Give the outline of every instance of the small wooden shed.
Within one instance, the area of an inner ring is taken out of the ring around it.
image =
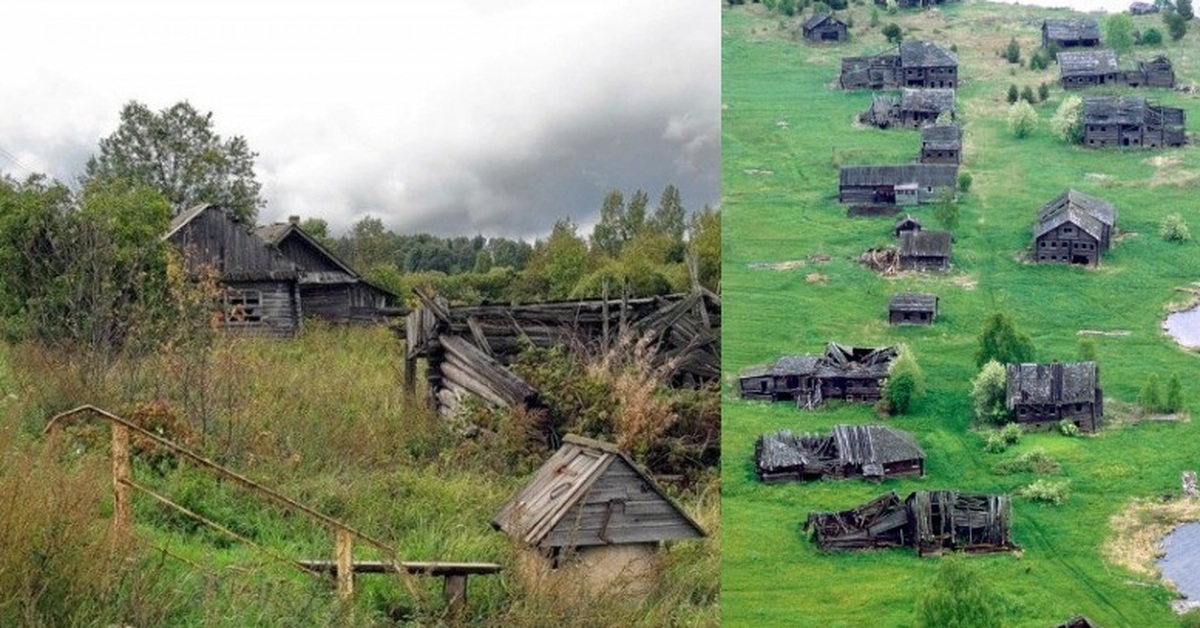
[[[929,124],[922,127],[921,132],[921,150],[919,158],[919,163],[933,163],[956,164],[961,163],[962,151],[962,135],[961,128],[955,123],[947,124]]]
[[[530,481],[500,509],[491,522],[494,528],[501,530],[556,569],[563,569],[585,581],[593,592],[620,591],[630,593],[646,592],[656,568],[658,546],[661,542],[702,538],[706,532],[656,485],[653,479],[626,454],[613,444],[568,434],[562,445],[535,473]]]
[[[906,292],[893,294],[889,300],[889,324],[894,325],[932,325],[937,316],[938,310],[938,298],[935,294]]]
[[[848,40],[849,34],[847,23],[830,14],[821,13],[812,15],[801,24],[801,35],[803,39],[816,43],[843,42]]]
[[[919,220],[910,214],[905,214],[905,216],[898,220],[892,231],[894,237],[899,238],[902,233],[908,231],[920,231],[922,226]]]
[[[952,234],[945,231],[920,230],[900,233],[899,256],[901,270],[948,270],[950,266],[952,243]]]
[[[1096,86],[1124,84],[1124,75],[1118,68],[1116,53],[1109,49],[1094,49],[1092,50],[1078,50],[1058,52],[1057,57],[1060,73],[1060,84],[1065,89],[1077,89]]]

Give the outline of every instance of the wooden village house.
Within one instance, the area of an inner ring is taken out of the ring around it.
[[[896,126],[908,128],[917,128],[937,122],[943,116],[953,120],[955,116],[955,91],[951,89],[926,89],[904,88],[899,96],[880,94],[874,96],[870,108],[858,117],[861,122],[884,129]]]
[[[1057,58],[1060,71],[1060,83],[1064,89],[1077,89],[1100,86],[1112,86],[1173,88],[1175,84],[1175,75],[1171,61],[1161,54],[1149,60],[1137,60],[1133,68],[1124,70],[1120,69],[1115,52],[1108,49],[1094,49],[1058,52]]]
[[[815,43],[838,42],[846,42],[849,38],[849,31],[847,23],[830,14],[821,13],[812,15],[801,24],[800,34],[804,40]]]
[[[1175,73],[1171,62],[1165,55],[1159,55],[1148,60],[1138,60],[1133,69],[1125,70],[1123,74],[1124,83],[1130,87],[1153,87],[1171,89],[1175,87]]]
[[[1082,145],[1086,147],[1177,147],[1186,143],[1185,126],[1185,113],[1183,109],[1158,105],[1143,97],[1127,96],[1106,96],[1102,97],[1084,97],[1083,102],[1083,134]]]
[[[1049,202],[1039,211],[1033,232],[1034,240],[1034,259],[1040,263],[1055,263],[1094,266],[1099,264],[1100,254],[1109,249],[1116,220],[1116,209],[1112,204],[1074,190],[1067,190]]]
[[[898,0],[896,6],[903,8],[924,8],[947,3],[951,0]],[[881,7],[887,7],[887,0],[874,0],[875,4]]]
[[[879,89],[890,87],[943,88],[954,89],[958,81],[957,71],[958,65],[957,57],[953,52],[934,43],[914,40],[901,42],[897,52],[865,57],[847,57],[842,59],[839,85],[844,89]]]
[[[1099,380],[1098,366],[1095,362],[1055,363],[1047,364],[1022,363],[1006,365],[1007,380],[1006,407],[1016,422],[1027,429],[1046,430],[1058,429],[1060,421],[1068,421],[1075,424],[1081,431],[1092,433],[1098,428],[1103,412],[1103,395]]]
[[[1100,32],[1098,24],[1094,19],[1076,19],[1046,18],[1041,26],[1042,38],[1042,47],[1048,50],[1087,47],[1095,47],[1100,45]]]
[[[888,307],[889,313],[889,325],[930,325],[936,320],[938,309],[938,297],[934,294],[905,292],[893,294],[889,299]]]
[[[870,425],[835,425],[828,435],[806,434],[798,437],[788,430],[758,437],[755,448],[756,472],[760,480],[767,483],[788,480],[810,480],[860,477],[877,481],[889,477],[920,477],[924,475],[925,453],[909,433],[888,426],[874,424]]]
[[[1159,9],[1154,3],[1139,1],[1135,1],[1130,4],[1129,11],[1130,15],[1146,15],[1158,13]]]
[[[662,542],[703,538],[706,532],[656,485],[655,481],[626,454],[610,443],[567,434],[561,447],[535,472],[531,480],[506,502],[492,520],[492,526],[513,538],[529,554],[528,559],[544,563],[586,583],[593,592],[645,593],[651,588],[658,561],[657,548]]]
[[[950,266],[952,243],[952,236],[950,232],[940,231],[923,230],[905,232],[900,235],[899,248],[899,264],[901,270],[917,270],[921,271],[930,270],[948,270]]]
[[[958,124],[935,124],[924,125],[921,130],[921,149],[919,159],[920,163],[960,164],[962,157],[962,132]]]
[[[873,348],[852,347],[829,342],[823,355],[784,356],[772,363],[748,367],[739,373],[739,391],[742,398],[775,401],[794,400],[800,408],[810,409],[817,407],[826,399],[842,399],[851,401],[872,403],[880,399],[891,362],[897,357],[895,347]]]
[[[839,202],[850,204],[896,205],[903,206],[934,202],[944,193],[954,194],[957,184],[957,164],[904,164],[900,165],[880,165],[842,166],[839,170]]]

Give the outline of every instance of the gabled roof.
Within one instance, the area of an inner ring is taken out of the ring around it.
[[[889,300],[889,311],[912,312],[932,312],[936,310],[938,299],[936,295],[925,293],[896,293],[891,296]]]
[[[922,145],[940,149],[961,148],[961,129],[957,124],[953,123],[948,124],[936,124],[926,125],[921,129]]]
[[[1115,73],[1118,69],[1116,53],[1109,49],[1095,49],[1093,50],[1084,50],[1062,51],[1057,54],[1057,59],[1060,70],[1061,76],[1091,75]]]
[[[901,66],[907,68],[957,66],[958,62],[955,54],[949,50],[931,42],[906,40],[900,43],[900,52]]]
[[[1039,237],[1068,222],[1080,228],[1097,240],[1102,240],[1106,227],[1111,228],[1115,225],[1116,210],[1113,205],[1102,200],[1071,189],[1070,188],[1045,205],[1039,212],[1037,224],[1034,228],[1034,238]]]
[[[811,16],[803,22],[802,29],[805,31],[811,30],[820,26],[826,22],[831,22],[837,24],[845,25],[845,23],[830,14],[820,13]]]
[[[834,425],[831,435],[836,445],[838,458],[844,462],[855,465],[886,464],[909,460],[924,459],[926,455],[911,434],[885,425],[871,424],[869,425]]]
[[[278,248],[287,238],[294,237],[301,240],[351,277],[360,278],[359,274],[340,259],[298,225],[290,223],[276,223],[255,228],[254,234],[267,243]]]
[[[935,113],[950,112],[955,112],[955,90],[946,88],[903,88],[901,96],[901,111],[914,111]]]
[[[900,232],[908,230],[920,230],[922,226],[919,220],[910,214],[905,214],[905,216],[898,220],[893,229],[893,235],[898,237]]]
[[[206,203],[197,205],[180,213],[170,221],[167,232],[162,236],[161,240],[166,240],[170,238],[184,226],[206,210],[212,205]]]
[[[1049,39],[1059,41],[1088,40],[1100,40],[1099,24],[1093,19],[1072,19],[1048,18],[1044,20],[1043,29]]]
[[[952,238],[951,233],[943,231],[920,230],[922,231],[903,231],[900,236],[899,250],[901,257],[947,257],[951,256]]]
[[[828,342],[825,353],[818,363],[818,368],[815,374],[818,378],[838,377],[881,378],[887,377],[890,364],[897,354],[895,347],[868,348],[844,345],[834,342]]]
[[[705,535],[702,528],[661,491],[653,479],[625,453],[612,444],[568,434],[562,446],[536,471],[533,477],[516,495],[503,505],[491,522],[494,527],[531,546],[548,547],[599,545],[636,542],[641,543],[700,537]],[[609,473],[620,477],[626,485],[635,483],[640,493],[635,497],[589,495],[592,488]],[[610,514],[603,517],[603,528],[598,530],[586,527],[584,505],[606,503]],[[652,518],[637,514],[638,510],[652,510],[656,513]],[[636,528],[633,537],[627,538],[630,528]]]
[[[1083,98],[1083,118],[1085,124],[1143,124],[1147,117],[1148,106],[1146,98],[1141,96],[1096,96]]]
[[[1060,404],[1094,402],[1099,384],[1096,362],[1074,362],[1066,363],[1036,364],[1032,363],[1010,364],[1006,365],[1007,379],[1006,407],[1010,410],[1019,404]]]
[[[914,182],[923,187],[955,187],[957,183],[957,166],[953,164],[905,164],[901,165],[878,165],[842,166],[839,171],[840,186],[877,186],[894,185]]]

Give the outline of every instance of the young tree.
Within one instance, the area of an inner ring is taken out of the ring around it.
[[[1012,64],[1017,64],[1020,60],[1020,47],[1014,36],[1007,45],[1002,53],[1002,57]]]
[[[616,257],[628,239],[624,224],[626,219],[624,196],[619,190],[611,190],[603,199],[599,220],[593,228],[590,238],[592,249],[600,251],[610,257]]]
[[[1190,21],[1194,16],[1192,0],[1175,0],[1174,5],[1174,12],[1178,14],[1186,21]]]
[[[1000,628],[1002,612],[997,596],[988,584],[962,556],[950,555],[942,558],[934,579],[916,605],[916,627],[921,628]]]
[[[1162,32],[1158,28],[1151,27],[1142,35],[1141,42],[1143,45],[1152,46],[1158,46],[1162,44],[1163,38]]]
[[[1081,143],[1083,134],[1083,105],[1081,97],[1072,95],[1065,98],[1059,106],[1051,120],[1051,125],[1056,136],[1063,141],[1070,144]]]
[[[1138,402],[1146,412],[1162,412],[1164,404],[1159,379],[1157,373],[1151,372],[1147,378],[1138,396]]]
[[[681,194],[676,186],[669,184],[663,190],[658,206],[649,222],[649,227],[656,232],[665,236],[670,244],[666,261],[677,262],[683,261],[684,245],[684,236],[686,228],[686,211],[682,203]]]
[[[122,108],[119,129],[99,142],[99,152],[88,160],[84,179],[129,179],[141,182],[159,191],[168,200],[174,215],[200,203],[213,203],[226,208],[246,224],[253,225],[259,209],[266,204],[260,194],[261,184],[256,180],[253,169],[256,153],[250,150],[244,138],[238,135],[226,141],[215,131],[211,113],[202,114],[185,101],[157,113],[140,103],[132,100]]]
[[[1049,86],[1045,81],[1039,84],[1037,93],[1039,102],[1044,102],[1048,98],[1050,90]]]
[[[1077,347],[1077,356],[1079,361],[1084,362],[1095,362],[1097,359],[1097,349],[1095,340],[1090,337],[1082,337],[1079,341]]]
[[[888,42],[896,44],[901,43],[903,36],[901,28],[893,22],[885,26],[882,30],[882,34],[884,35]],[[889,11],[891,10],[889,5]]]
[[[1024,101],[1032,105],[1036,102],[1032,88],[1028,85],[1023,87],[1019,97]]]
[[[1019,99],[1019,88],[1014,84],[1010,84],[1006,94],[1006,99],[1009,104],[1015,104]]]
[[[1019,332],[1010,318],[1002,313],[994,313],[987,318],[981,331],[976,356],[976,365],[981,366],[989,361],[994,360],[1002,364],[1028,362],[1032,361],[1034,354],[1033,342],[1028,335]]]
[[[975,379],[971,380],[972,387],[971,392],[972,406],[976,419],[981,422],[989,424],[1003,425],[1009,421],[1010,414],[1006,407],[1007,379],[1005,367],[995,360],[989,360],[981,369]]]
[[[1028,102],[1021,100],[1012,105],[1009,110],[1007,120],[1009,132],[1017,139],[1022,139],[1027,137],[1032,134],[1037,122],[1037,114]]]
[[[1165,404],[1166,410],[1173,413],[1178,413],[1183,411],[1185,407],[1185,398],[1181,387],[1181,383],[1177,373],[1173,373],[1168,383]]]
[[[958,226],[959,222],[960,210],[958,204],[954,201],[953,193],[946,189],[942,189],[937,196],[933,209],[933,216],[936,222],[946,231],[952,231]]]
[[[960,169],[957,180],[959,192],[963,194],[968,193],[973,182],[973,177],[969,171]]]
[[[689,253],[696,261],[696,270],[700,284],[713,292],[719,292],[721,268],[721,226],[720,211],[707,207],[693,215],[689,227]]]
[[[1190,240],[1190,231],[1181,214],[1177,213],[1173,213],[1165,215],[1160,223],[1159,233],[1160,237],[1167,241],[1174,242],[1185,242]]]
[[[1166,26],[1172,41],[1178,41],[1186,35],[1188,28],[1188,20],[1180,14],[1174,11],[1168,11],[1163,14],[1163,21]]]
[[[924,394],[924,380],[922,371],[907,346],[902,346],[897,357],[889,367],[889,374],[884,393],[893,412],[897,414],[905,414],[914,400]]]
[[[1105,44],[1119,55],[1127,53],[1132,47],[1134,43],[1133,34],[1133,25],[1131,17],[1125,13],[1117,13],[1109,16],[1104,22]]]

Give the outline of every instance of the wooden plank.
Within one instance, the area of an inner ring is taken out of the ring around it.
[[[498,573],[503,567],[497,563],[475,562],[409,561],[396,562],[390,561],[364,560],[366,561],[352,561],[348,568],[355,573],[366,574],[382,574],[403,571],[410,574],[431,576],[464,575],[486,575]],[[336,561],[320,560],[304,560],[297,563],[307,570],[319,573],[334,573],[338,568]]]
[[[129,448],[130,436],[129,429],[121,424],[114,423],[111,427],[112,431],[112,464],[114,499],[113,529],[115,538],[119,541],[127,538],[132,527],[131,518],[130,458]]]
[[[335,549],[337,590],[339,598],[342,602],[347,602],[353,597],[353,570],[352,545],[353,537],[349,531],[340,527],[335,529]]]

